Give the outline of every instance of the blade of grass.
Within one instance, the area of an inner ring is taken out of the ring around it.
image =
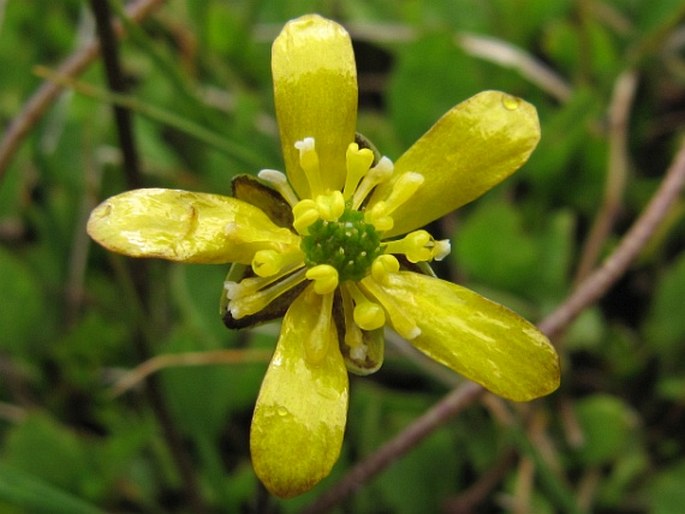
[[[62,75],[42,66],[35,66],[34,71],[39,77],[48,79],[60,85],[71,89],[78,93],[100,101],[120,106],[135,112],[149,119],[174,128],[200,141],[234,159],[254,169],[261,169],[267,165],[260,155],[228,140],[222,136],[188,119],[161,108],[149,104],[144,101],[129,95],[114,93],[81,81]]]
[[[106,514],[103,510],[32,475],[21,470],[0,463],[0,502],[21,508],[34,514]]]

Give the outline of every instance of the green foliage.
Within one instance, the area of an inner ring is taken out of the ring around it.
[[[452,106],[483,89],[503,89],[537,106],[543,138],[528,163],[500,187],[430,230],[452,240],[452,254],[435,268],[538,322],[577,287],[576,270],[604,197],[617,129],[608,122],[617,79],[627,69],[637,72],[639,87],[627,110],[625,190],[615,190],[619,202],[612,227],[599,248],[600,259],[611,252],[655,192],[682,137],[685,74],[680,36],[685,10],[682,0],[547,1],[412,0],[176,1],[167,2],[142,23],[129,23],[119,47],[129,89],[125,96],[109,94],[101,64],[92,64],[31,128],[7,170],[0,170],[0,511],[9,513],[193,512],[175,452],[185,452],[207,512],[297,512],[433,405],[456,379],[389,345],[383,369],[371,378],[353,379],[348,429],[342,456],[329,479],[304,497],[284,502],[264,498],[249,462],[249,422],[267,361],[172,367],[153,374],[153,389],[137,384],[116,398],[109,394],[115,381],[153,355],[232,350],[274,349],[277,325],[239,332],[225,330],[218,311],[225,266],[180,266],[146,261],[147,300],[138,299],[131,262],[93,245],[85,234],[85,218],[99,200],[127,189],[110,102],[131,108],[135,122],[135,137],[145,185],[229,194],[232,176],[283,167],[271,93],[270,43],[286,19],[314,11],[346,23],[354,38],[360,81],[359,129],[394,160]],[[672,211],[626,275],[595,305],[588,309],[557,339],[563,364],[562,388],[550,397],[520,408],[488,398],[432,433],[384,473],[359,489],[340,512],[438,512],[452,501],[474,500],[473,512],[681,512],[684,501],[685,445],[682,439],[685,361],[685,259],[683,203]],[[92,32],[88,1],[66,0],[59,2],[0,2],[0,118],[7,127],[43,80],[32,72],[36,64],[57,68]],[[511,56],[526,55],[562,81],[563,93]],[[463,35],[501,44],[495,54],[483,55],[464,43]],[[179,440],[170,444],[166,426],[175,428]],[[117,12],[126,3],[109,0]],[[96,88],[84,95],[83,84]]]

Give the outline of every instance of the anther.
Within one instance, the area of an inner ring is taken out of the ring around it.
[[[384,248],[387,253],[398,254],[404,254],[410,262],[414,263],[436,259],[443,259],[449,252],[451,247],[448,240],[436,241],[426,230],[417,230],[406,235],[403,239],[386,242]]]
[[[387,284],[390,273],[397,273],[400,267],[399,262],[393,255],[384,254],[377,257],[373,262],[371,268],[371,275],[376,281],[382,284]]]
[[[355,324],[363,330],[369,331],[381,328],[385,323],[385,314],[380,305],[369,300],[359,287],[354,283],[348,283],[347,288],[354,301],[354,305],[353,316]]]
[[[252,268],[255,274],[261,277],[268,277],[274,275],[291,266],[303,261],[304,255],[298,247],[291,251],[283,253],[272,250],[260,250],[256,252],[252,262]]]
[[[291,207],[294,207],[299,201],[297,196],[290,185],[285,174],[279,171],[271,169],[264,169],[259,172],[257,176],[264,181],[269,183],[273,188],[281,194],[281,195]]]
[[[358,143],[351,143],[348,147],[346,153],[346,167],[347,169],[346,180],[343,192],[345,200],[349,200],[353,194],[360,180],[366,175],[369,170],[374,158],[373,152],[367,148],[359,149]]]
[[[345,200],[342,193],[339,191],[334,191],[331,193],[317,196],[315,201],[318,209],[320,218],[327,221],[336,221],[343,213],[345,209]]]
[[[391,160],[383,155],[376,165],[367,172],[359,185],[352,198],[352,208],[357,210],[371,191],[379,184],[389,179],[392,175],[394,171],[394,166]]]
[[[320,218],[320,212],[317,203],[311,199],[304,199],[297,203],[292,210],[294,219],[293,226],[300,235],[306,235],[308,227],[310,226]]]
[[[312,267],[307,270],[305,275],[307,279],[314,281],[314,290],[317,294],[324,295],[332,292],[337,288],[339,281],[338,271],[333,266],[326,264],[321,264]]]
[[[315,146],[315,140],[311,137],[307,137],[300,141],[297,141],[294,145],[299,152],[299,157],[300,165],[307,178],[310,188],[311,197],[315,197],[323,192],[323,187],[321,181],[319,158]]]

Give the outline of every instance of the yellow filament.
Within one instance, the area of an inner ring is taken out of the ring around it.
[[[352,349],[359,347],[363,344],[363,336],[359,327],[355,322],[353,316],[354,306],[350,292],[348,290],[349,284],[345,284],[340,290],[342,299],[344,320],[345,324],[345,331],[344,340],[346,345]]]
[[[372,189],[382,182],[388,180],[392,175],[394,170],[394,166],[391,160],[384,156],[379,161],[376,166],[370,169],[366,174],[359,185],[352,198],[352,208],[358,210],[361,205]]]
[[[392,326],[399,335],[408,340],[414,339],[420,335],[421,331],[412,317],[398,307],[392,296],[385,291],[373,278],[368,276],[361,280],[361,285],[365,288],[368,293],[376,299],[386,312]]]
[[[385,200],[386,207],[388,216],[400,206],[412,197],[424,182],[424,178],[421,174],[413,172],[407,172],[398,177],[398,178],[393,185],[391,193]]]
[[[333,292],[320,296],[321,302],[319,316],[316,324],[307,338],[305,342],[305,352],[307,361],[311,364],[316,364],[322,361],[331,345],[333,341],[337,339],[337,332],[332,320]]]
[[[268,288],[249,293],[239,290],[233,292],[235,296],[231,295],[231,291],[227,288],[230,300],[228,306],[233,318],[236,319],[259,312],[276,298],[290,289],[294,287],[306,279],[304,270],[300,270],[293,273],[282,280],[277,282]],[[247,280],[253,279],[247,279],[238,284],[238,289]]]

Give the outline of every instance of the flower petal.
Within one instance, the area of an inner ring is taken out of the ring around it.
[[[176,261],[204,263],[221,263],[234,262],[249,264],[256,251],[262,249],[271,249],[282,251],[293,245],[299,245],[299,238],[287,229],[278,227],[259,209],[247,203],[225,196],[164,189],[139,189],[120,194],[106,200],[92,211],[86,230],[93,239],[109,250],[134,257],[153,257]]]
[[[541,137],[536,109],[530,104],[520,99],[498,91],[485,91],[474,96],[451,109],[405,153],[396,161],[393,179],[379,187],[372,197],[368,208],[372,207],[374,203],[387,197],[396,178],[407,172],[419,172],[426,180],[410,201],[403,204],[393,213],[394,227],[385,235],[390,236],[405,233],[423,226],[480,196],[506,178],[526,162]]]
[[[339,348],[334,323],[329,334],[328,349],[323,359],[315,364],[308,363],[305,351],[305,342],[316,326],[322,304],[322,296],[314,293],[311,286],[294,301],[285,316],[276,350],[262,385],[253,416],[250,441],[253,466],[257,475],[271,492],[281,497],[291,497],[307,491],[327,475],[338,458],[342,443],[348,405],[348,377]]]
[[[356,121],[357,99],[357,83],[354,56],[349,35],[339,24],[316,15],[307,15],[288,22],[272,46],[272,68],[274,87],[275,104],[286,170],[290,181],[300,198],[310,197],[309,185],[299,163],[299,153],[294,146],[295,142],[311,137],[315,138],[324,189],[342,189],[345,176],[345,152],[348,145],[354,141]]]
[[[391,273],[389,282],[384,288],[407,314],[413,317],[421,330],[421,334],[410,342],[433,359],[440,362],[498,395],[517,401],[527,401],[550,393],[558,387],[560,378],[558,355],[545,336],[533,325],[510,310],[460,286],[435,278],[410,272]]]

